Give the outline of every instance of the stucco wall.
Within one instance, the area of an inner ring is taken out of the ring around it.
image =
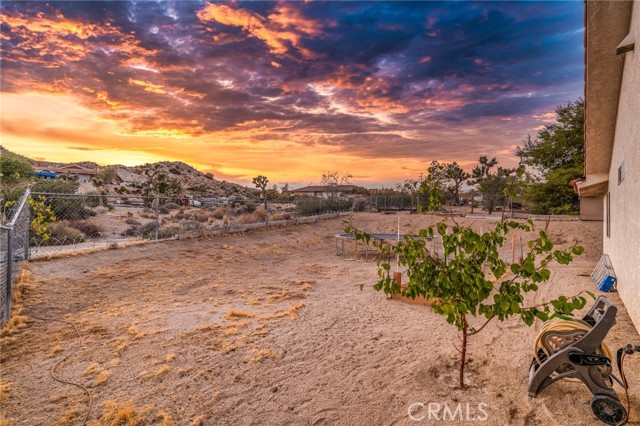
[[[624,68],[617,117],[614,143],[609,176],[609,193],[611,198],[610,217],[610,237],[606,236],[607,224],[606,215],[603,223],[604,243],[604,252],[610,256],[618,279],[618,291],[636,327],[640,332],[640,44],[640,3],[634,3],[630,28],[635,34],[635,51],[624,54]],[[624,161],[625,178],[619,185],[618,181],[618,170]],[[622,58],[613,56],[610,60],[622,60]]]

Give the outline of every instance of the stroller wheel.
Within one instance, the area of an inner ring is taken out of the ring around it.
[[[604,395],[595,395],[591,401],[591,407],[594,414],[598,419],[608,425],[617,425],[627,417],[627,412],[623,405],[617,400],[610,396]]]

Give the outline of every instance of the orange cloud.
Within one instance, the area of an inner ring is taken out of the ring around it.
[[[196,13],[201,22],[215,21],[225,25],[240,27],[255,37],[263,41],[273,53],[282,55],[288,53],[291,47],[295,48],[304,58],[315,58],[315,54],[301,45],[301,34],[318,34],[320,26],[311,20],[302,18],[299,13],[285,5],[279,7],[276,12],[266,19],[259,15],[242,9],[235,9],[225,4],[210,4]]]

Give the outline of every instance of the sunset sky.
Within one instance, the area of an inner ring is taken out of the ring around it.
[[[513,152],[527,134],[535,135],[539,127],[553,120],[555,106],[580,97],[583,91],[583,2],[487,2],[483,3],[395,2],[99,2],[1,2],[1,144],[13,151],[38,159],[63,162],[88,160],[103,164],[132,165],[164,160],[180,160],[220,178],[246,184],[257,174],[267,175],[271,182],[293,186],[317,183],[323,171],[352,172],[354,183],[369,186],[390,185],[420,175],[431,160],[456,161],[469,170],[480,155],[497,156],[502,165],[514,165]]]

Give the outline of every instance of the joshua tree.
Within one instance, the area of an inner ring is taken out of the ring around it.
[[[267,177],[262,175],[253,178],[253,183],[256,187],[262,191],[262,196],[264,201],[265,211],[267,211],[267,204],[266,189],[269,181]]]

